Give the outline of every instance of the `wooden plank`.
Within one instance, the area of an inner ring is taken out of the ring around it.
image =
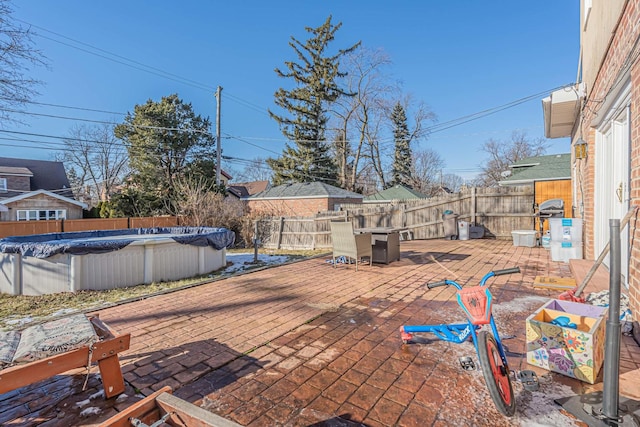
[[[119,395],[125,391],[125,386],[120,364],[117,354],[115,354],[109,357],[101,359],[98,362],[100,374],[103,384],[104,391],[106,399]]]
[[[0,394],[49,378],[53,376],[76,368],[86,367],[88,359],[88,346],[75,350],[36,361],[7,368],[0,371]]]
[[[95,343],[93,347],[92,358],[92,363],[114,355],[122,351],[129,349],[130,343],[130,332],[122,335],[118,335],[113,338]]]
[[[172,413],[168,421],[170,425],[190,427],[239,427],[240,425],[234,422],[221,417],[200,407],[199,407],[170,394],[162,394],[156,398],[156,402],[161,409],[161,413]]]
[[[164,386],[164,387],[132,405],[100,424],[99,427],[130,427],[131,425],[129,418],[134,417],[140,419],[144,418],[146,420],[149,413],[157,409],[156,398],[163,393],[171,393],[172,390],[170,386]]]
[[[544,276],[537,276],[534,281],[533,286],[535,288],[551,289],[564,290],[568,290],[576,288],[577,284],[575,279],[571,278],[548,277]]]

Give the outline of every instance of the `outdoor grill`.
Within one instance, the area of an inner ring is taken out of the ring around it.
[[[539,219],[539,224],[540,238],[542,239],[544,232],[544,221],[548,218],[560,218],[564,217],[564,203],[563,199],[550,199],[541,203],[538,207],[538,211],[536,215]]]
[[[537,215],[542,219],[554,217],[564,217],[564,203],[563,199],[550,199],[541,203],[539,206]]]

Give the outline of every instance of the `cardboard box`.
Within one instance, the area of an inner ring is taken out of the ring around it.
[[[567,301],[552,299],[526,319],[527,363],[593,384],[596,380],[604,360],[605,332],[606,317],[608,312],[607,308]],[[576,324],[576,329],[551,323],[562,316],[569,318],[568,323]]]

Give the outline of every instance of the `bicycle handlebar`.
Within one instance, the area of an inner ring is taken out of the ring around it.
[[[518,267],[511,267],[513,268],[509,268],[501,270],[497,270],[493,271],[493,272],[495,276],[511,274],[518,273],[520,273],[520,268]]]
[[[506,268],[508,269],[497,270],[487,273],[481,280],[480,286],[484,286],[486,280],[490,278],[495,276],[511,274],[518,273],[521,271],[519,267]],[[428,289],[432,289],[438,287],[450,285],[455,285],[459,290],[462,287],[454,281],[446,280],[447,279],[431,283],[427,283],[426,286]]]
[[[442,281],[435,282],[433,283],[429,283],[426,285],[428,289],[432,289],[433,288],[442,286],[446,286],[447,284],[446,280],[442,280]]]

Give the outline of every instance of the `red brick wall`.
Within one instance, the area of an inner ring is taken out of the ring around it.
[[[630,191],[631,205],[640,205],[640,65],[639,60],[631,50],[640,35],[640,0],[631,0],[627,4],[612,41],[592,88],[587,88],[587,101],[582,110],[581,135],[589,145],[588,158],[584,160],[577,160],[577,169],[575,178],[583,189],[577,197],[584,202],[584,220],[585,258],[594,259],[600,254],[594,254],[593,243],[594,232],[593,228],[594,216],[595,170],[594,166],[595,152],[595,137],[596,133],[591,124],[600,110],[604,100],[626,66],[630,65],[631,91],[631,120],[630,124],[631,138]],[[629,265],[630,305],[636,321],[640,320],[640,246],[636,243],[640,241],[640,222],[635,217],[630,221],[632,246]]]
[[[248,199],[247,206],[251,214],[259,214],[274,216],[313,216],[319,212],[334,210],[335,205],[350,203],[357,203],[357,199],[343,199],[321,197],[317,198],[280,199],[276,200],[254,200]]]

